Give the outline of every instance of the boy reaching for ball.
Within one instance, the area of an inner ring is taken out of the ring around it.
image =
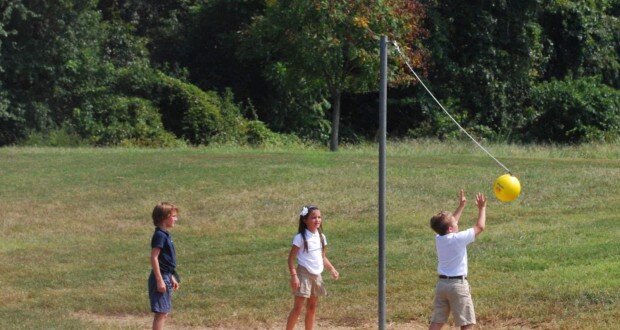
[[[476,323],[473,303],[467,278],[468,272],[467,245],[473,242],[478,235],[484,230],[486,221],[486,198],[481,192],[476,195],[476,204],[478,208],[478,218],[476,223],[472,228],[459,232],[458,222],[466,203],[466,198],[462,188],[459,193],[459,204],[454,213],[442,211],[433,216],[430,221],[431,228],[437,233],[435,241],[438,259],[438,270],[439,278],[436,285],[433,312],[429,329],[441,329],[448,320],[448,316],[451,310],[456,325],[463,329],[472,329]]]

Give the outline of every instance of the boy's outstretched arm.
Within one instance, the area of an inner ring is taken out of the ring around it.
[[[458,222],[459,220],[466,203],[466,198],[463,189],[460,189],[459,196],[459,204],[457,208],[453,213],[453,215],[456,221]]]
[[[478,193],[476,197],[476,204],[478,208],[478,218],[476,223],[474,226],[475,236],[477,236],[485,229],[486,221],[486,198],[482,193]]]

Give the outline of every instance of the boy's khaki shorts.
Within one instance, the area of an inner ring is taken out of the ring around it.
[[[432,323],[447,323],[450,310],[452,313],[456,326],[463,326],[472,324],[476,324],[473,302],[471,298],[469,283],[466,279],[439,279],[437,283],[435,291],[434,310],[431,320]]]
[[[307,269],[301,266],[297,266],[297,274],[300,281],[300,285],[299,289],[294,292],[294,296],[309,298],[314,296],[318,297],[328,295],[323,284],[322,278],[320,274],[318,275],[311,274]]]

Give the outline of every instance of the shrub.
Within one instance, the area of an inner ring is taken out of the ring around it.
[[[232,96],[229,92],[225,98],[220,97],[216,92],[210,91],[206,92],[195,86],[159,72],[158,79],[150,88],[150,99],[154,100],[162,116],[162,121],[166,129],[177,136],[186,140],[193,144],[208,144],[215,140],[223,142],[237,142],[240,138],[240,126],[244,120],[240,113],[239,109],[232,101]]]
[[[46,133],[37,131],[31,132],[24,140],[20,142],[20,145],[28,146],[49,147],[73,147],[86,146],[88,145],[88,141],[84,139],[67,126],[66,125]]]
[[[279,138],[278,134],[273,132],[267,128],[263,122],[258,121],[247,121],[244,126],[244,131],[248,144],[256,146],[256,145],[275,144]]]
[[[9,103],[4,93],[0,93],[0,128],[0,146],[11,144],[24,137],[25,126],[25,121],[23,111],[15,111],[22,109],[9,108]]]
[[[406,136],[408,138],[422,138],[435,137],[441,140],[447,140],[458,139],[463,137],[461,132],[457,125],[434,103],[429,103],[426,101],[420,104],[420,110],[422,117],[421,121],[415,127],[408,130]],[[450,98],[444,102],[447,110],[457,122],[469,130],[466,124],[467,114],[462,110],[459,101],[454,99]]]
[[[176,136],[195,145],[205,145],[215,142],[219,143],[260,144],[274,139],[273,133],[264,125],[260,125],[256,122],[250,122],[242,116],[239,106],[234,102],[232,93],[228,90],[221,96],[213,91],[204,91],[196,86],[165,74],[144,68],[136,68],[136,70],[125,70],[121,72],[116,91],[150,99],[159,110],[164,128]]]
[[[583,78],[575,80],[553,81],[535,86],[532,95],[532,104],[534,116],[530,131],[526,133],[531,140],[545,142],[576,143],[600,141],[612,141],[620,139],[620,91],[601,83],[596,78]]]
[[[76,131],[96,145],[125,145],[133,141],[139,145],[162,146],[176,145],[174,136],[164,130],[160,114],[150,101],[135,97],[112,97],[90,105],[84,109],[75,109],[73,118]]]

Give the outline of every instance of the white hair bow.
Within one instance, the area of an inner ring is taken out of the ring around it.
[[[307,215],[309,210],[308,209],[308,208],[304,206],[301,211],[300,214],[300,216],[305,216]]]

